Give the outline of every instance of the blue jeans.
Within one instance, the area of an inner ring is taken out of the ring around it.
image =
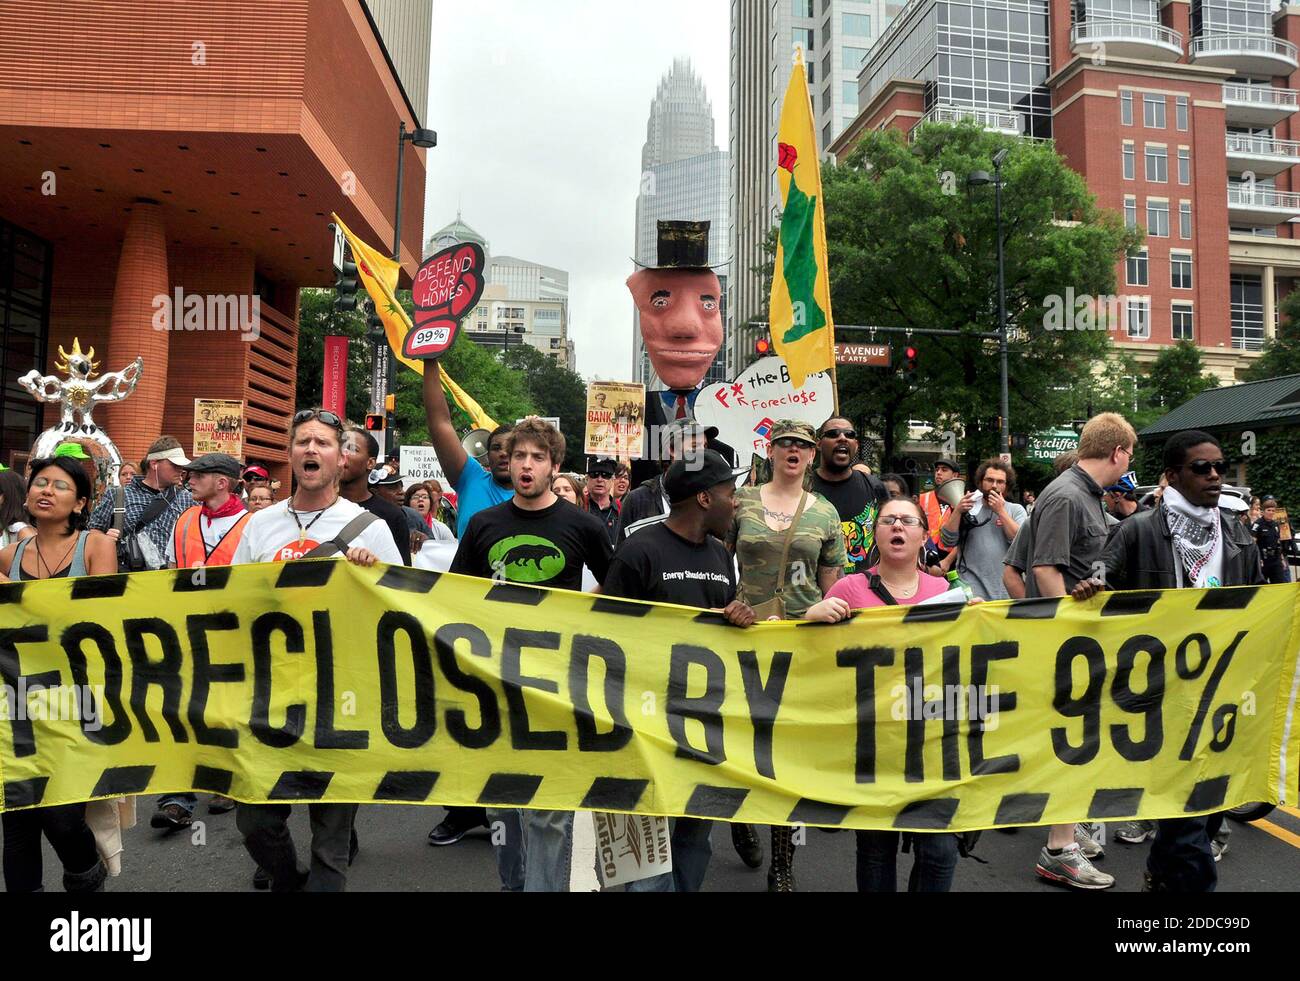
[[[700,892],[712,854],[711,835],[715,822],[698,818],[671,818],[671,852],[673,867],[672,871],[629,883],[626,887],[626,892]]]
[[[959,853],[957,837],[949,833],[918,833],[911,834],[911,847],[914,854],[914,863],[908,886],[908,892],[950,892]],[[856,831],[856,878],[859,892],[897,892],[896,870],[900,833],[891,831]]]
[[[524,835],[521,823],[521,811],[517,809],[486,808],[486,818],[490,828],[503,891],[522,892],[525,884]]]
[[[1175,893],[1198,893],[1213,892],[1217,884],[1217,871],[1211,847],[1212,833],[1217,832],[1222,820],[1221,814],[1204,817],[1160,820],[1156,822],[1157,832],[1148,858],[1147,867],[1156,886]]]
[[[498,869],[504,890],[514,892],[569,892],[573,836],[573,812],[488,808],[487,815],[497,853]]]

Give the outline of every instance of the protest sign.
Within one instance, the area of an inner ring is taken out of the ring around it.
[[[242,434],[244,407],[243,401],[195,399],[192,457],[197,457],[209,453],[218,452],[228,454],[238,460],[242,459]]]

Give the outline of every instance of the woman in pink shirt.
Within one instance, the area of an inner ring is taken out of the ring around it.
[[[858,573],[842,578],[828,591],[825,598],[807,611],[805,619],[836,623],[848,617],[853,610],[890,605],[879,593],[885,593],[901,605],[913,605],[949,591],[948,581],[921,570],[928,527],[924,511],[910,499],[900,498],[885,502],[876,518],[874,534],[881,561],[865,574]],[[911,833],[914,862],[908,886],[910,892],[949,892],[959,855],[958,840],[952,833]],[[859,892],[897,892],[897,856],[901,834],[895,831],[856,831],[856,878]]]

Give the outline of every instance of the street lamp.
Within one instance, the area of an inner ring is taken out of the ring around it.
[[[995,187],[995,204],[997,247],[999,319],[998,324],[1001,385],[1001,431],[1000,435],[1001,453],[1009,460],[1011,448],[1010,440],[1008,362],[1008,333],[1005,296],[1004,250],[1002,220],[1002,188],[1004,184],[1001,173],[1001,169],[1009,153],[1009,149],[1004,147],[993,154],[992,161],[995,173],[992,178],[986,171],[977,171],[968,176],[968,187],[976,187],[991,184]]]

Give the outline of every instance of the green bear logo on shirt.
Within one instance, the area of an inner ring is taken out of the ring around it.
[[[531,535],[515,535],[501,540],[490,549],[488,559],[494,578],[523,583],[542,583],[550,581],[563,572],[566,566],[564,555],[554,543],[544,538]]]

